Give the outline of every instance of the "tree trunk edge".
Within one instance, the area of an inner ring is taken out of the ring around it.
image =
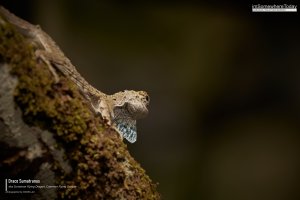
[[[140,166],[130,155],[125,144],[120,139],[118,134],[90,111],[86,102],[78,91],[75,85],[65,77],[61,76],[59,83],[55,83],[46,65],[35,58],[34,51],[30,43],[30,38],[26,38],[2,17],[0,12],[0,63],[0,80],[3,84],[0,88],[0,103],[4,102],[0,107],[0,125],[1,131],[0,139],[1,147],[0,166],[1,176],[10,179],[41,179],[41,185],[66,186],[77,186],[74,188],[35,189],[35,194],[25,194],[33,199],[161,199],[157,190],[157,184],[153,183]],[[8,196],[15,195],[21,194],[7,194]]]

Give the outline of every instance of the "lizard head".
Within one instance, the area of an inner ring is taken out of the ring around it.
[[[136,126],[136,120],[143,118],[148,114],[148,107],[150,99],[147,93],[143,91],[139,91],[125,90],[126,91],[116,93],[110,96],[112,101],[113,111],[112,120],[113,124],[121,135],[127,139],[131,143],[135,142],[137,137]]]
[[[149,95],[144,91],[143,91],[124,90],[126,91],[116,93],[113,95],[113,110],[118,109],[119,109],[123,110],[124,114],[129,117],[136,120],[136,119],[140,119],[146,117],[148,113],[148,108],[150,101]]]
[[[128,112],[129,112],[133,119],[140,119],[146,117],[148,113],[148,108],[150,101],[150,99],[148,95],[145,91],[137,91],[139,92],[131,91],[125,91],[125,93],[132,94],[133,96],[129,101],[124,104],[127,108]]]

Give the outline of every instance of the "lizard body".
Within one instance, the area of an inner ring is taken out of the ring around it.
[[[14,25],[21,33],[30,38],[35,48],[35,53],[37,57],[42,59],[48,66],[53,75],[58,79],[54,69],[51,67],[53,66],[59,70],[65,76],[71,79],[78,87],[88,101],[89,101],[94,112],[101,115],[105,119],[119,132],[121,136],[125,137],[128,141],[132,143],[136,141],[137,134],[136,131],[136,120],[145,117],[148,112],[147,106],[149,105],[149,97],[147,93],[143,91],[139,91],[127,90],[110,95],[108,95],[98,90],[87,82],[79,73],[71,62],[60,49],[53,39],[38,26],[33,25],[26,21],[14,15],[4,8],[0,6],[0,11],[10,23]]]

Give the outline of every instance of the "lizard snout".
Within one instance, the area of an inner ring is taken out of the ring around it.
[[[139,104],[128,104],[127,107],[128,111],[132,117],[132,118],[136,119],[140,119],[146,117],[148,114],[148,110],[146,106],[147,105],[145,105],[141,103]]]

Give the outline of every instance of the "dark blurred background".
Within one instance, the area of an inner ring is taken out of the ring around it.
[[[148,117],[138,122],[138,139],[136,143],[128,146],[131,153],[147,172],[154,182],[159,182],[159,190],[164,200],[187,199],[222,200],[279,200],[300,199],[300,135],[300,75],[299,56],[300,50],[298,13],[251,13],[251,3],[222,2],[198,3],[187,1],[175,1],[171,2],[155,1],[150,2],[105,0],[101,1],[63,1],[59,0],[45,1],[33,1],[1,0],[0,3],[19,16],[35,24],[40,24],[45,31],[50,34],[84,77],[97,88],[109,94],[125,89],[144,90],[151,95],[150,113]]]

